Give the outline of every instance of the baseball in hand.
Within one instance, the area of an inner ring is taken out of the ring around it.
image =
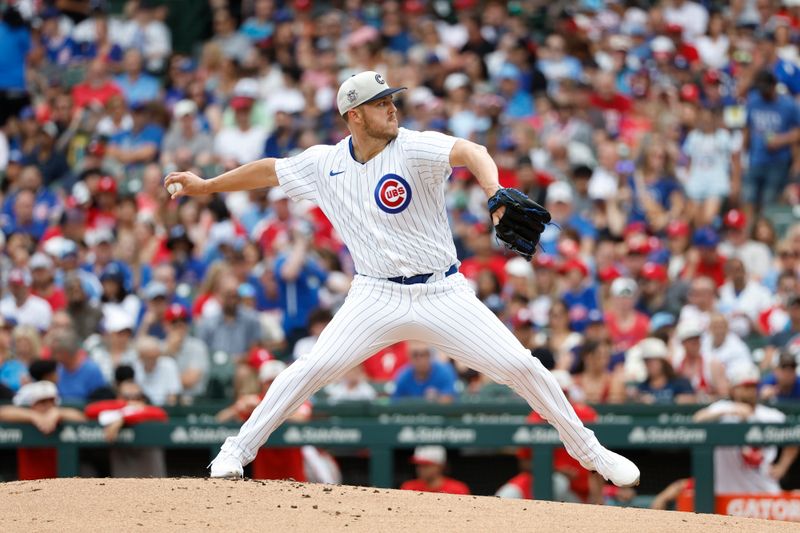
[[[168,192],[172,195],[173,195],[179,192],[183,189],[183,186],[179,183],[172,183],[167,186],[167,188]]]

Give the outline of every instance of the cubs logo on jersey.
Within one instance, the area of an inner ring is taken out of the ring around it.
[[[375,199],[377,204],[380,209],[387,213],[396,214],[407,208],[411,200],[412,194],[411,188],[406,180],[400,176],[395,174],[386,174],[379,180],[375,189]]]

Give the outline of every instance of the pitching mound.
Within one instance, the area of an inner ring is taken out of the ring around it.
[[[178,527],[191,531],[315,532],[339,531],[356,532],[437,532],[466,531],[507,533],[512,531],[585,532],[611,531],[636,533],[675,531],[762,533],[798,531],[796,524],[707,515],[527,501],[513,501],[487,497],[441,495],[392,490],[342,486],[309,485],[293,482],[183,479],[58,479],[0,484],[0,532],[52,531],[57,532],[124,531],[170,531]]]

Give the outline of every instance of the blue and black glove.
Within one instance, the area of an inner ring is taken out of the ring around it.
[[[530,261],[535,252],[545,226],[551,221],[551,215],[545,208],[532,200],[525,194],[517,189],[509,188],[501,188],[488,201],[488,207],[491,215],[501,207],[505,205],[505,211],[495,228],[497,237],[510,249]]]

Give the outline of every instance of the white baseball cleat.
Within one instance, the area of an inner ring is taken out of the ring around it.
[[[606,480],[619,487],[633,487],[639,484],[640,478],[640,472],[637,466],[633,462],[619,454],[604,448],[602,452],[595,459],[593,467],[585,467],[589,470],[592,470],[598,473]]]
[[[243,467],[240,461],[235,457],[225,452],[221,451],[220,452],[213,461],[209,465],[211,478],[216,478],[239,479],[243,478]]]

